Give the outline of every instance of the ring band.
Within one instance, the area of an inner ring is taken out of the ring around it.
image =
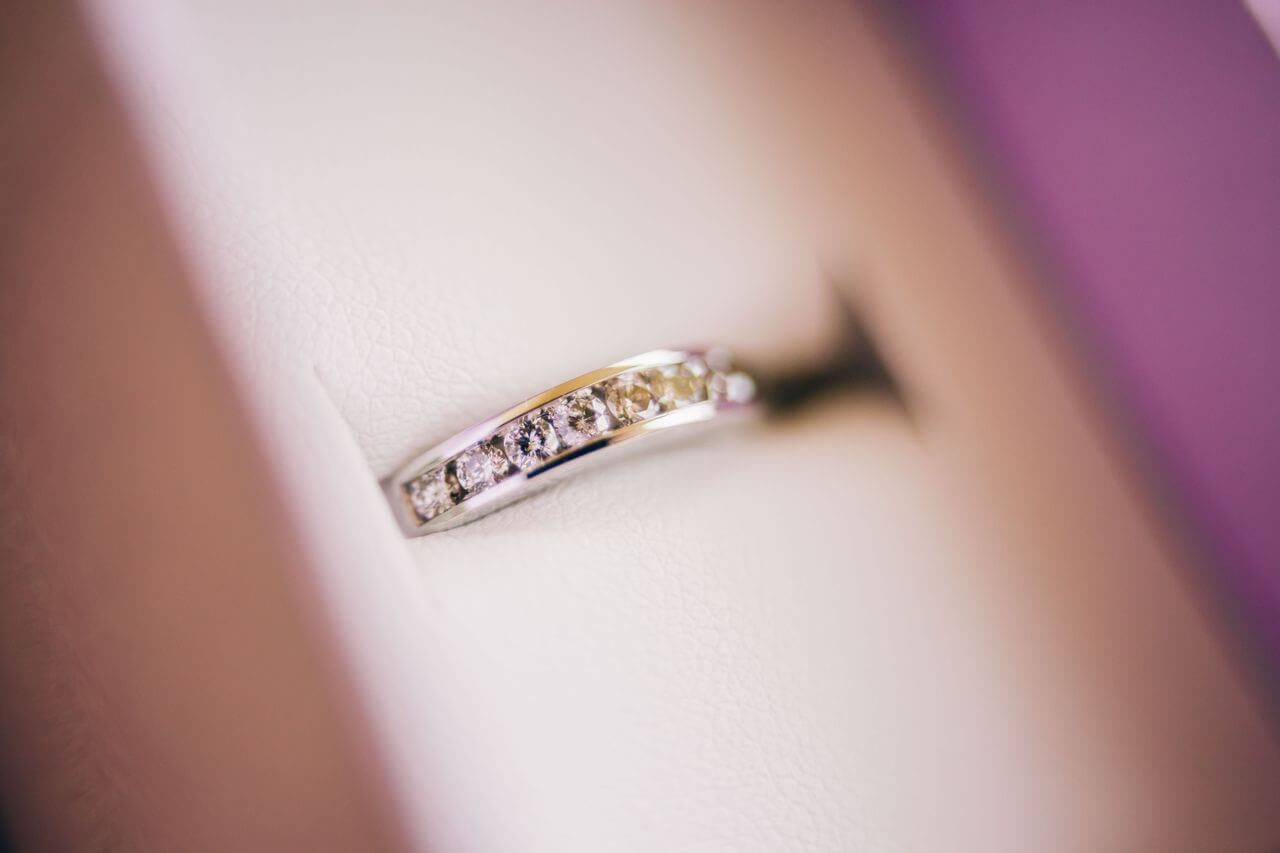
[[[726,351],[714,350],[655,350],[585,374],[531,398],[448,439],[413,458],[383,483],[393,511],[407,536],[423,535],[467,523],[529,494],[561,474],[600,456],[599,451],[674,427],[704,422],[755,408],[756,385],[749,375],[734,366]]]

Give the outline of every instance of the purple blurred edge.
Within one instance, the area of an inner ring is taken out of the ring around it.
[[[1262,29],[1244,6],[1212,0],[1053,3],[1012,0],[909,0],[888,12],[910,40],[1007,220],[1045,280],[1042,300],[1063,319],[1084,368],[1172,537],[1199,570],[1191,580],[1218,626],[1247,663],[1273,712],[1280,711],[1280,254],[1280,61]]]

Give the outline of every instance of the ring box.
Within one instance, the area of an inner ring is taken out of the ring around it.
[[[52,847],[516,850],[857,848],[1260,848],[1280,835],[1280,757],[1263,712],[1183,580],[1183,561],[1138,489],[1056,320],[1037,303],[1021,243],[990,205],[900,35],[868,8],[570,3],[564,14],[519,4],[426,4],[378,11],[340,1],[309,8],[134,2],[7,12],[34,47],[12,55],[44,92],[10,107],[38,139],[9,161],[31,189],[8,217],[14,286],[0,315],[15,473],[6,497],[14,581],[3,598],[11,646],[4,715],[5,797],[14,836]],[[413,452],[565,377],[644,349],[716,341],[779,363],[813,356],[835,328],[828,282],[834,269],[862,308],[908,403],[835,398],[790,420],[626,460],[452,532],[406,541],[388,513],[377,482]]]

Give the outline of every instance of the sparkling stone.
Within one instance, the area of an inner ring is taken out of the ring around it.
[[[577,446],[595,437],[608,430],[610,425],[605,403],[588,389],[581,389],[559,400],[552,408],[552,415],[558,435],[567,447]]]
[[[719,401],[726,401],[736,403],[748,403],[754,398],[756,390],[754,381],[746,374],[741,372],[723,373],[718,372],[711,375],[707,383],[712,399]]]
[[[408,493],[411,504],[417,514],[425,523],[453,506],[455,502],[445,476],[445,471],[441,466],[411,481],[408,487]]]
[[[506,474],[508,467],[508,461],[499,450],[488,444],[480,444],[470,448],[458,456],[455,462],[455,474],[460,485],[469,493],[479,491],[492,485]]]
[[[627,373],[609,380],[606,385],[606,400],[609,411],[622,423],[633,423],[645,420],[658,414],[660,410],[658,398],[650,384],[650,377],[637,373]]]
[[[705,366],[698,361],[662,368],[650,383],[663,411],[669,411],[687,405],[705,400],[707,396],[705,376]]]
[[[542,410],[525,416],[507,429],[503,437],[503,447],[508,458],[518,467],[523,470],[529,470],[556,453],[560,447],[560,443],[550,420]]]

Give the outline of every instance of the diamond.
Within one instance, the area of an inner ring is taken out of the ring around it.
[[[620,421],[625,424],[646,420],[658,414],[660,410],[658,399],[650,385],[648,378],[640,373],[627,373],[609,380],[606,386],[606,401],[610,412]]]
[[[723,401],[739,404],[749,403],[755,396],[756,390],[755,384],[749,375],[741,372],[722,373],[717,371],[709,379],[707,384],[712,398],[718,402]]]
[[[608,430],[610,425],[605,403],[588,388],[576,391],[562,398],[552,408],[552,415],[556,429],[561,439],[567,447],[575,447]]]
[[[705,367],[701,362],[692,361],[685,364],[671,366],[661,369],[650,383],[663,411],[668,411],[707,399]]]
[[[537,411],[522,418],[509,427],[503,437],[503,447],[508,458],[519,468],[527,471],[553,455],[559,450],[560,444],[553,425],[544,412]]]
[[[454,499],[445,477],[444,467],[439,467],[411,481],[406,488],[410,502],[419,518],[425,523],[454,505]]]
[[[459,484],[470,494],[489,487],[505,475],[509,466],[508,461],[498,449],[488,444],[479,444],[468,449],[458,456],[455,462],[455,473]]]

